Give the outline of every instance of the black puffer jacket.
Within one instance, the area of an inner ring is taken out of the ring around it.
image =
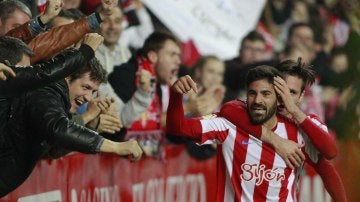
[[[48,109],[52,112],[57,113],[62,110],[64,111],[69,109],[68,93],[66,83],[63,81],[50,85],[55,86],[62,84],[58,89],[54,88],[52,93],[57,93],[62,96],[56,98],[56,104],[50,108],[45,104],[47,100],[54,97],[47,97],[44,95],[41,99],[33,97],[36,92],[41,92],[42,88],[28,93],[24,92],[53,83],[69,75],[82,66],[94,56],[93,50],[88,45],[83,45],[79,50],[71,49],[65,51],[47,63],[36,65],[31,69],[13,68],[18,75],[14,78],[9,77],[8,81],[0,83],[0,169],[0,197],[4,196],[22,183],[30,174],[36,163],[43,153],[48,148],[48,144],[58,140],[62,144],[69,143],[56,138],[49,138],[50,131],[40,131],[44,136],[39,135],[32,130],[36,127],[51,127],[53,130],[53,135],[57,137],[64,133],[75,133],[76,129],[81,128],[76,126],[68,128],[72,123],[50,125],[55,121],[51,113],[39,114],[43,111],[33,111],[39,108],[42,110]],[[62,117],[56,121],[58,124],[62,121],[66,121],[69,114],[65,113]],[[30,104],[38,101],[40,105],[33,109]],[[84,148],[84,150],[91,150],[88,152],[95,152],[94,147],[89,148]],[[83,148],[84,144],[79,146],[79,151]],[[94,137],[97,134],[89,132]],[[49,86],[43,89],[52,88]],[[42,122],[45,118],[47,122]],[[54,103],[53,101],[48,103]]]

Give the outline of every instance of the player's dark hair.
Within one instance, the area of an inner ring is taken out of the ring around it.
[[[302,62],[302,58],[300,56],[297,61],[289,59],[282,62],[277,65],[275,67],[285,75],[288,75],[295,76],[303,80],[303,83],[301,89],[302,93],[305,89],[306,85],[312,85],[315,81],[315,71],[311,68],[313,67],[309,66]]]
[[[248,87],[252,82],[265,79],[270,83],[273,84],[274,82],[274,77],[277,76],[283,77],[280,71],[275,68],[271,66],[265,65],[262,65],[258,66],[249,70],[246,79],[246,87]]]

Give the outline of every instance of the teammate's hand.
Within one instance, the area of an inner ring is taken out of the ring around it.
[[[278,76],[274,77],[274,86],[277,93],[281,96],[281,100],[280,103],[284,105],[286,109],[291,115],[297,123],[301,123],[305,120],[306,116],[304,112],[302,111],[298,105],[300,103],[296,103],[292,96],[289,88],[287,85],[285,80]]]
[[[17,76],[16,75],[14,71],[9,67],[2,63],[0,63],[0,80],[6,80],[7,78],[6,73],[13,77]]]
[[[196,84],[191,78],[189,75],[188,75],[180,77],[177,81],[176,79],[175,83],[171,86],[171,89],[175,92],[182,94],[185,94],[191,90],[192,90],[196,93],[197,93],[197,89]]]
[[[285,81],[281,77],[277,76],[275,77],[274,78],[274,86],[276,91],[280,96],[283,103],[288,112],[292,113],[297,108],[296,104],[292,98],[290,91]]]
[[[286,165],[292,169],[301,166],[302,162],[305,160],[305,156],[301,150],[301,148],[305,145],[301,145],[291,140],[286,139],[282,138],[271,131],[270,132],[267,137],[264,137],[264,134],[261,139],[265,141],[265,142],[269,142],[274,148],[276,153],[281,157],[282,157],[286,164]],[[263,128],[263,135],[264,133],[264,126]],[[265,139],[267,138],[268,140]]]

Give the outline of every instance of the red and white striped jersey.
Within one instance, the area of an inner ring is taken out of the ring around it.
[[[317,163],[319,159],[320,152],[316,148],[308,136],[305,132],[301,131],[304,139],[305,144],[305,151],[312,162]],[[326,137],[318,135],[320,136],[318,137],[322,139],[322,142],[327,141],[328,141],[327,138],[333,139],[332,138],[328,132],[328,129],[326,125],[322,122],[318,116],[311,114],[306,117],[319,127],[319,129],[324,130],[324,133],[322,133],[328,136]]]
[[[181,100],[181,96],[172,92],[167,117],[167,126],[168,132],[192,138],[202,144],[210,144],[215,143],[219,144],[217,151],[218,162],[217,177],[218,182],[217,193],[217,201],[295,201],[295,185],[296,181],[295,176],[296,171],[287,167],[285,161],[276,153],[272,147],[237,127],[226,119],[215,115],[209,116],[202,119],[193,118],[187,119],[184,118]],[[272,130],[277,134],[284,138],[286,138],[302,144],[303,140],[296,125],[279,116],[277,126]]]
[[[288,168],[283,160],[270,146],[256,138],[246,133],[225,119],[220,117],[200,120],[202,128],[202,143],[217,143],[221,144],[218,149],[218,188],[217,201],[294,201],[295,193],[295,171]],[[297,127],[281,119],[280,118],[274,132],[284,138],[290,139],[296,142],[303,143],[302,136],[298,133]]]

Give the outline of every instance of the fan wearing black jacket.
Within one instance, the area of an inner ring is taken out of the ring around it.
[[[79,49],[68,49],[63,52],[50,61],[29,67],[9,66],[16,73],[15,77],[8,76],[6,80],[0,80],[0,197],[4,196],[20,185],[31,173],[37,162],[51,145],[64,146],[65,148],[87,153],[108,152],[115,153],[119,155],[126,155],[133,154],[133,160],[139,160],[143,152],[136,142],[116,143],[111,141],[105,140],[95,132],[89,130],[70,121],[69,112],[70,103],[67,84],[63,79],[86,65],[86,62],[90,60],[94,57],[94,51],[98,46],[102,42],[103,38],[97,34],[92,34],[85,37],[83,44]],[[29,62],[29,57],[31,53],[24,43],[11,37],[0,37],[0,61],[9,65],[21,64],[26,66]],[[42,99],[34,98],[43,103],[34,109],[29,105],[33,94],[47,88],[51,89],[44,94]],[[45,127],[47,131],[42,131],[41,134],[37,134],[36,128]],[[34,114],[29,113],[39,108],[42,110],[43,114],[38,113]],[[59,88],[52,88],[49,86],[58,86]],[[32,124],[29,128],[30,121]],[[40,88],[48,85],[48,87]]]

